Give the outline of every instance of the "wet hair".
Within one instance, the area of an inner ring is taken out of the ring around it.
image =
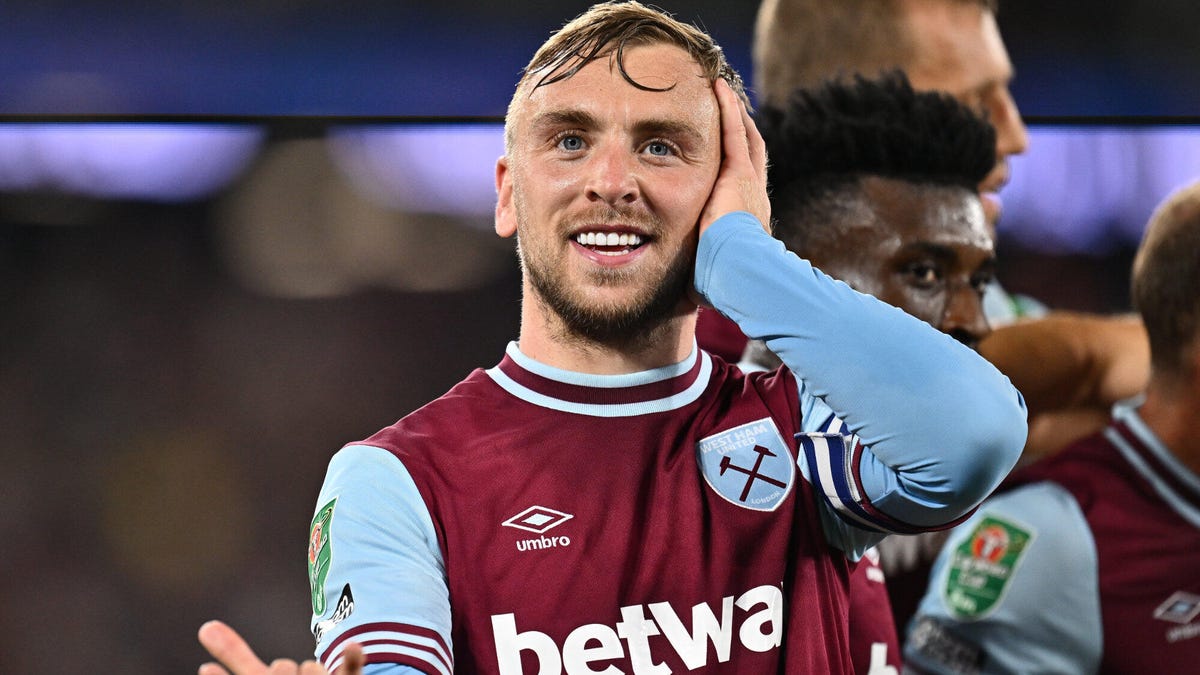
[[[1194,366],[1193,355],[1200,349],[1200,183],[1195,183],[1173,193],[1156,209],[1149,221],[1133,265],[1131,284],[1133,306],[1141,316],[1149,338],[1152,366],[1156,374],[1171,376],[1191,376]]]
[[[753,84],[759,95],[759,103],[784,104],[793,88],[815,86],[826,80],[858,74],[873,78],[888,70],[911,66],[916,52],[900,0],[763,0],[757,16],[752,49],[754,73]],[[998,0],[938,0],[951,4],[976,5],[994,14],[998,11]]]
[[[523,71],[509,108],[510,115],[519,98],[543,86],[568,79],[589,63],[600,58],[610,57],[623,78],[634,87],[649,91],[669,91],[673,86],[656,88],[638,82],[625,71],[624,52],[628,46],[659,44],[675,45],[687,51],[697,63],[708,80],[725,79],[736,94],[750,107],[741,76],[729,64],[720,46],[704,31],[692,25],[677,20],[663,10],[634,1],[597,3],[554,33],[538,50]],[[506,133],[506,142],[511,140]]]
[[[813,89],[795,89],[786,107],[764,106],[755,118],[766,143],[770,165],[768,174],[775,234],[793,250],[802,253],[829,242],[837,234],[832,231],[861,195],[861,180],[866,177],[890,178],[923,185],[960,187],[973,192],[995,165],[995,131],[989,123],[969,108],[944,92],[915,92],[902,72],[894,71],[873,80],[858,75],[852,80],[834,80]]]

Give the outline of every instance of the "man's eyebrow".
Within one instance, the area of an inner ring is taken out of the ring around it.
[[[940,260],[953,260],[958,256],[952,247],[928,241],[922,240],[911,242],[902,247],[901,251],[906,254],[921,254],[936,258]]]
[[[637,122],[634,126],[635,134],[642,137],[652,136],[683,137],[689,140],[698,140],[703,138],[703,134],[693,125],[685,121],[670,119],[648,119]]]
[[[901,252],[907,255],[913,255],[924,254],[944,262],[949,262],[958,259],[958,254],[952,247],[928,241],[915,241],[902,247]],[[997,259],[994,252],[982,263],[981,268],[986,269],[994,268]]]
[[[532,121],[532,126],[536,128],[542,128],[575,127],[589,129],[598,127],[598,121],[591,113],[577,109],[563,109],[543,112],[536,115]]]
[[[536,128],[576,127],[586,129],[591,129],[600,126],[598,119],[589,112],[578,109],[562,109],[543,112],[536,115],[531,124]],[[633,125],[633,132],[639,136],[680,136],[698,139],[704,137],[695,126],[685,121],[659,118],[652,118],[639,121]]]

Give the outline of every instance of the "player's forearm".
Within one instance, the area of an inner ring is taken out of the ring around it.
[[[1136,315],[1104,316],[1055,311],[1046,317],[1019,322],[998,328],[980,343],[980,353],[1005,373],[1025,396],[1031,414],[1077,408],[1095,408],[1106,412],[1115,401],[1134,395],[1143,389],[1149,377],[1149,350],[1144,328]]]
[[[713,226],[700,241],[696,288],[715,307],[734,320],[749,337],[763,340],[862,440],[878,463],[868,457],[867,485],[878,492],[876,506],[896,518],[921,526],[940,525],[964,513],[991,491],[1015,463],[1025,439],[1025,409],[1019,395],[1001,373],[969,349],[901,311],[829,278],[767,236],[747,214],[732,214]]]

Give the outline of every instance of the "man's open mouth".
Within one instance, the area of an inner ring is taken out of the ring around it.
[[[643,243],[643,236],[632,233],[597,232],[580,232],[573,237],[576,243],[602,255],[616,256],[626,254],[640,247]]]

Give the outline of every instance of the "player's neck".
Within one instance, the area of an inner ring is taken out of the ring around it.
[[[605,375],[634,373],[670,365],[683,361],[691,352],[695,343],[696,312],[694,308],[680,311],[643,335],[638,335],[617,344],[595,341],[568,330],[559,318],[534,302],[522,302],[521,330],[518,344],[523,354],[543,364],[575,372]]]
[[[1146,392],[1145,400],[1138,412],[1143,421],[1180,461],[1200,476],[1200,439],[1195,432],[1196,420],[1200,410],[1200,392],[1197,387],[1189,387],[1176,382],[1167,384],[1152,378]]]

